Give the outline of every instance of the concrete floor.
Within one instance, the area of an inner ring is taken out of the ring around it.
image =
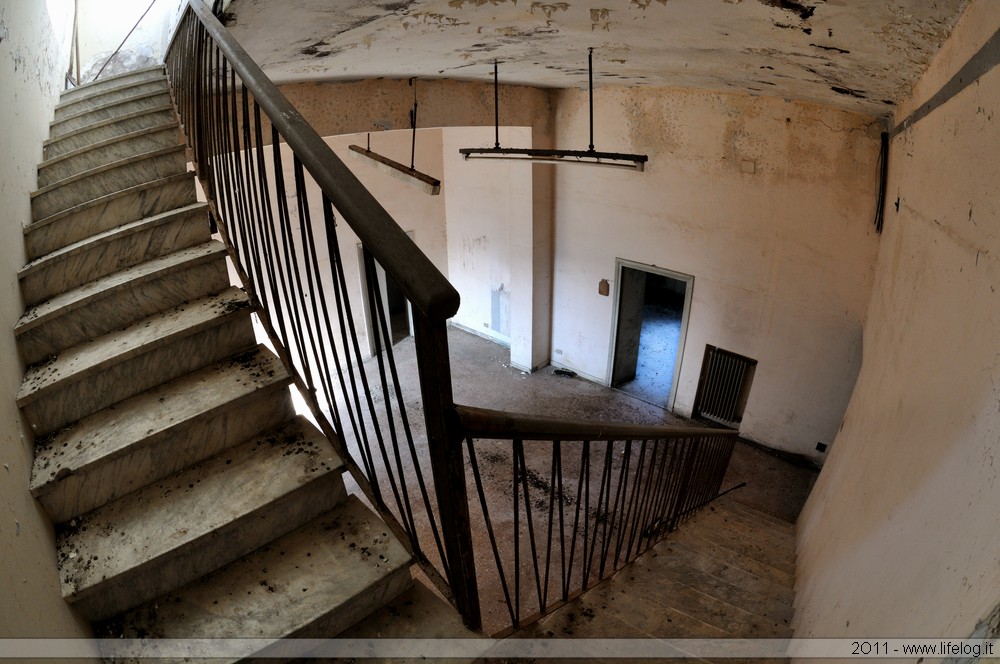
[[[620,390],[650,403],[662,406],[669,403],[671,393],[681,326],[681,311],[659,305],[644,305],[643,310],[638,359],[635,378],[619,386]]]
[[[550,367],[528,375],[509,366],[509,350],[490,341],[452,327],[449,337],[455,403],[493,409],[566,418],[677,426],[698,425],[628,394],[577,378],[557,375]],[[748,485],[730,494],[730,498],[790,522],[796,518],[815,477],[815,470],[796,466],[750,444],[738,443],[727,475],[722,485],[723,491],[745,481]],[[509,441],[477,441],[476,448],[492,523],[498,534],[503,558],[511,559],[511,535],[514,531],[511,445]],[[508,624],[507,610],[470,469],[467,474],[474,543],[483,597],[484,628],[491,634]],[[413,341],[410,337],[393,347],[402,393],[413,432],[418,461],[426,479],[430,477],[429,461],[421,442],[424,436]],[[541,520],[549,485],[550,444],[525,447],[536,520]],[[425,550],[432,561],[437,559],[430,528],[418,525],[426,521],[413,465],[404,462],[405,485],[410,486],[414,517]],[[538,610],[527,561],[522,559],[523,616]],[[527,533],[522,520],[521,552],[526,552]],[[374,360],[365,365],[373,378],[377,370]],[[570,463],[563,470],[568,480],[576,470]],[[567,480],[565,495],[575,492],[575,484]],[[596,496],[598,477],[590,481]],[[549,587],[555,590],[555,570]],[[378,405],[383,403],[381,396],[375,397]],[[352,453],[357,453],[357,445],[352,443]],[[431,505],[436,505],[431,488]],[[513,573],[508,568],[508,584]],[[388,419],[382,416],[383,428]]]

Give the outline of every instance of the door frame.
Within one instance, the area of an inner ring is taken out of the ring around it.
[[[678,383],[683,360],[688,329],[695,276],[653,265],[645,264],[622,258],[616,258],[612,320],[605,386],[611,387],[616,352],[621,293],[622,269],[628,268],[665,276],[685,283],[685,290],[680,329],[678,337],[676,357],[668,402],[664,407],[670,412],[673,412],[677,394]]]

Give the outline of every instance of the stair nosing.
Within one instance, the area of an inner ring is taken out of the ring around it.
[[[64,246],[37,258],[24,266],[17,272],[18,279],[23,279],[62,261],[78,255],[103,244],[140,233],[147,228],[154,228],[160,225],[168,223],[175,217],[179,217],[202,209],[208,211],[208,203],[197,202],[186,206],[176,208],[117,226]]]
[[[681,561],[678,565],[669,569],[675,571],[677,576],[666,575],[668,579],[704,594],[709,594],[704,589],[676,577],[685,573],[687,569],[713,579],[719,584],[730,587],[771,604],[776,608],[786,609],[785,613],[791,612],[794,616],[794,607],[781,601],[755,591],[737,585],[712,573],[701,570],[687,562]],[[767,618],[761,614],[741,609],[761,618]],[[711,593],[710,596],[720,601],[726,601]],[[732,604],[730,601],[725,603]]]
[[[149,92],[116,100],[100,105],[80,110],[80,112],[69,115],[58,120],[53,120],[50,124],[50,133],[62,124],[99,111],[141,100],[154,97],[165,96],[169,99],[170,93],[169,89]],[[113,119],[119,119],[117,116]],[[100,120],[102,123],[105,119]],[[86,125],[89,127],[93,125]]]
[[[108,76],[103,78],[85,83],[65,91],[61,94],[60,99],[68,94],[86,90],[92,86],[102,83],[108,82],[135,76],[144,73],[159,70],[166,79],[166,72],[163,64],[146,67]],[[129,86],[120,86],[124,88]],[[114,87],[109,89],[115,89]]]
[[[669,543],[674,546],[678,546],[711,559],[730,568],[735,568],[747,574],[763,581],[787,588],[794,592],[794,586],[790,586],[767,579],[743,567],[731,564],[727,561],[714,555],[708,551],[700,551],[697,547],[682,540],[668,539]],[[795,574],[774,566],[768,563],[751,558],[727,546],[706,539],[696,532],[689,532],[686,536],[696,538],[711,546],[728,551],[737,559],[744,559],[762,567],[766,567],[791,578],[794,584]]]
[[[237,570],[245,565],[267,563],[269,551],[264,547],[287,546],[289,538],[296,538],[296,534],[316,530],[332,519],[348,516],[353,520],[362,515],[370,515],[381,523],[381,519],[352,494],[348,494],[341,504],[306,522],[267,545],[260,547],[205,576],[180,586],[161,597],[131,609],[118,618],[129,619],[134,611],[141,615],[147,615],[146,609],[150,604],[169,605],[170,599],[176,597],[195,602],[203,595],[215,596],[214,592],[223,592],[232,587],[226,582],[241,581]],[[372,588],[404,574],[409,576],[409,570],[415,562],[413,556],[407,553],[402,542],[386,529],[391,539],[388,548],[402,557],[393,560],[379,573],[374,581],[366,580],[350,588],[348,602],[357,598],[369,596]],[[338,607],[314,602],[313,606],[328,606],[309,616],[293,617],[280,627],[286,631],[279,638],[295,638],[304,634]],[[187,617],[181,613],[168,616],[164,623],[158,622],[158,616],[139,626],[154,629],[167,627],[167,634],[153,631],[160,638],[177,638],[176,630],[189,631],[182,622]],[[332,554],[336,560],[349,552],[334,550]],[[111,638],[132,636],[116,632],[105,636]],[[226,634],[230,638],[246,637],[250,635]],[[348,558],[351,567],[359,563]],[[270,640],[278,637],[272,634],[264,637]],[[207,638],[199,632],[194,638]],[[343,588],[327,584],[327,588]],[[291,596],[285,595],[286,602]]]
[[[30,198],[34,199],[60,188],[99,174],[145,160],[167,155],[176,152],[184,152],[187,148],[182,143],[137,154],[89,169],[54,182],[30,193]]]
[[[210,530],[206,529],[192,537],[173,541],[171,546],[162,548],[151,557],[143,558],[131,566],[125,566],[108,571],[112,573],[83,587],[76,586],[68,593],[64,590],[70,583],[60,577],[60,584],[63,589],[63,596],[75,603],[85,599],[99,592],[104,583],[127,574],[139,572],[152,566],[183,548],[195,547],[206,540],[215,538],[220,528],[242,525],[251,521],[274,503],[314,484],[327,481],[328,476],[343,471],[344,463],[327,439],[317,431],[310,431],[311,426],[295,418],[276,430],[262,433],[214,456],[190,466],[164,479],[141,488],[89,513],[94,516],[99,512],[108,510],[113,505],[122,501],[135,499],[135,494],[154,491],[157,483],[165,483],[178,480],[185,475],[217,462],[220,457],[233,453],[243,447],[249,447],[259,440],[274,433],[296,428],[303,437],[314,436],[326,443],[333,462],[329,468],[322,472],[317,472],[305,482],[286,488],[281,494],[267,497],[266,502],[260,501],[241,514],[217,524]]]
[[[163,104],[163,105],[146,109],[142,109],[134,112],[123,115],[105,119],[99,121],[67,132],[47,139],[43,143],[43,148],[54,144],[64,139],[72,137],[96,129],[111,125],[145,115],[158,113],[165,111],[174,111],[172,104]],[[76,151],[82,148],[75,148]]]
[[[245,309],[249,310],[249,298],[240,288],[232,287],[217,295],[195,301],[155,315],[160,316],[171,311],[228,295],[234,296],[242,302],[240,308],[232,311],[227,311],[193,325],[177,328],[166,335],[150,339],[143,343],[128,346],[123,352],[103,357],[94,363],[66,375],[52,382],[44,382],[34,390],[25,391],[23,382],[17,396],[17,406],[23,407],[42,399],[50,393],[69,385],[75,384],[92,374],[163,347],[201,332],[225,324],[233,316],[240,315]],[[104,336],[87,343],[94,344],[103,341],[108,344],[107,338],[116,334],[126,334],[137,328],[147,319],[142,319],[122,330]],[[89,344],[82,344],[63,352],[68,352]],[[48,364],[42,363],[37,366],[39,370]],[[31,368],[25,375],[26,384]]]
[[[98,301],[134,286],[142,284],[178,270],[203,264],[220,256],[226,256],[228,252],[224,244],[214,240],[175,251],[123,269],[64,292],[28,309],[14,326],[15,338],[23,335],[39,326]],[[106,290],[98,290],[68,302],[43,314],[31,316],[31,311],[36,310],[57,297],[65,296],[82,290],[95,282],[105,280],[141,266],[161,262],[163,266],[124,282]],[[180,263],[172,263],[181,253],[190,253],[193,255]]]
[[[60,470],[64,468],[70,468],[70,474],[80,474],[123,457],[134,451],[138,451],[152,447],[171,434],[173,429],[191,424],[214,414],[216,409],[200,412],[195,416],[185,420],[169,421],[166,425],[141,439],[132,441],[99,456],[93,456],[79,464],[60,466]],[[271,362],[277,362],[277,366],[283,370],[282,374],[276,373],[256,389],[226,401],[225,405],[250,399],[262,392],[279,392],[291,384],[292,378],[283,368],[278,358],[262,347],[258,347],[252,351],[256,357],[264,357]],[[37,498],[43,497],[56,490],[60,480],[56,475],[61,471],[57,471],[42,482],[42,474],[37,475],[38,482],[34,471],[29,486],[33,496]],[[118,409],[122,410],[122,404],[140,398],[148,392],[160,389],[166,390],[171,385],[182,382],[190,376],[217,371],[219,366],[231,361],[232,357],[203,368],[130,398],[114,406]],[[261,431],[252,438],[256,438],[271,432]],[[236,441],[231,447],[239,445],[246,441]]]
[[[184,172],[159,178],[93,199],[44,218],[34,221],[28,225],[23,227],[23,234],[28,234],[60,220],[78,213],[89,208],[105,204],[117,198],[124,197],[143,190],[185,179],[194,179],[195,171],[186,171]]]
[[[730,613],[726,613],[727,617],[737,622],[746,624],[747,620],[741,620],[744,616],[748,618],[756,618],[765,623],[777,623],[773,618],[766,617],[737,605],[725,598],[708,593],[704,589],[670,578],[668,582],[684,588],[689,591],[697,593],[734,611],[740,615],[734,616]],[[734,636],[739,636],[724,627],[705,619],[692,614],[691,610],[687,608],[686,604],[670,602],[669,597],[664,600],[665,604],[689,617],[703,622]],[[787,624],[782,627],[790,629]],[[776,603],[785,604],[780,602]]]
[[[74,106],[99,99],[104,96],[132,90],[141,86],[154,85],[169,92],[169,79],[164,75],[138,79],[130,81],[122,81],[122,84],[102,87],[97,87],[88,94],[79,94],[62,102],[62,96],[54,109],[54,115],[72,110]]]
[[[86,154],[92,150],[99,149],[118,143],[161,132],[179,129],[180,123],[176,119],[156,126],[139,129],[129,133],[113,137],[91,144],[73,150],[40,162],[37,167],[39,172],[68,159]]]

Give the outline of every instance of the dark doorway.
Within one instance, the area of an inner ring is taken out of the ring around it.
[[[395,345],[413,334],[411,307],[398,283],[378,262],[373,260],[373,264],[376,280],[368,280],[364,267],[365,256],[362,246],[358,245],[359,263],[362,267],[361,272],[362,285],[368,294],[364,301],[364,312],[367,324],[370,351],[373,355],[381,352],[388,345]],[[383,333],[382,324],[371,307],[372,301],[384,312],[387,335]],[[372,281],[377,281],[377,290],[372,290],[375,285]]]
[[[651,268],[647,269],[622,265],[619,274],[618,312],[611,385],[648,402],[668,408],[672,406],[673,386],[678,372],[686,322],[686,312],[692,277]]]

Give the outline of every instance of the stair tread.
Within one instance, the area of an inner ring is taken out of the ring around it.
[[[710,505],[705,510],[712,515],[708,518],[721,520],[729,528],[736,532],[745,534],[767,548],[772,549],[777,559],[795,563],[795,533],[772,525],[755,517],[732,510],[723,505]]]
[[[790,549],[786,549],[783,545],[776,545],[764,542],[746,529],[739,529],[715,515],[706,513],[697,515],[704,527],[698,529],[698,536],[710,542],[731,550],[742,556],[775,568],[791,575],[795,575],[795,564],[794,543],[789,545]]]
[[[135,221],[123,224],[114,228],[104,231],[65,246],[29,262],[18,271],[18,277],[21,278],[44,269],[49,265],[86,251],[101,243],[107,242],[140,232],[145,229],[168,221],[174,218],[196,211],[203,211],[207,214],[209,209],[207,203],[195,203]]]
[[[730,496],[726,496],[719,499],[716,503],[724,506],[728,509],[735,512],[744,514],[768,523],[777,528],[794,534],[796,530],[795,523],[781,518],[750,506]]]
[[[192,302],[147,318],[125,328],[67,350],[48,361],[28,368],[17,396],[18,405],[23,406],[51,391],[61,384],[73,382],[97,370],[167,344],[174,337],[183,337],[218,321],[225,312],[249,307],[249,301],[245,293],[238,288],[232,287],[217,295]]]
[[[226,246],[220,242],[214,240],[196,246],[187,248],[132,266],[64,292],[27,310],[15,325],[15,334],[18,335],[95,301],[112,293],[133,286],[171,271],[190,262],[208,258],[223,257],[227,255]]]
[[[706,523],[712,523],[724,528],[734,536],[753,543],[761,551],[777,562],[794,565],[796,558],[796,540],[793,534],[776,530],[760,522],[749,520],[742,516],[726,510],[717,508],[705,516]]]
[[[361,639],[384,638],[485,638],[480,634],[467,628],[457,610],[422,582],[414,581],[411,587],[392,601],[338,635],[341,638]]]
[[[214,531],[241,518],[252,516],[255,511],[320,476],[341,469],[342,463],[326,439],[302,419],[297,419],[289,426],[244,443],[161,481],[134,492],[77,519],[59,537],[57,543],[63,597],[77,599],[92,594],[103,584],[136,570],[201,538],[212,537]]]
[[[90,114],[111,109],[115,107],[129,104],[136,101],[158,97],[163,97],[168,100],[170,94],[168,89],[150,92],[146,92],[131,96],[113,100],[107,103],[80,110],[78,113],[69,114],[57,120],[53,120],[50,124],[50,132],[58,129],[60,125],[75,120],[77,120]],[[105,120],[107,118],[102,118],[101,121]]]
[[[144,79],[125,81],[118,85],[110,84],[103,87],[97,87],[88,94],[83,94],[60,101],[54,110],[54,119],[58,120],[63,116],[71,114],[81,108],[98,106],[117,98],[138,94],[142,92],[169,91],[169,82],[166,76],[154,76]]]
[[[301,635],[333,609],[353,600],[371,601],[381,594],[378,587],[382,580],[395,575],[408,585],[410,556],[385,525],[354,496],[349,496],[343,505],[221,569],[121,616],[98,628],[98,633],[113,637],[176,638],[276,638]],[[323,636],[334,636],[338,631],[335,626]]]
[[[33,222],[24,228],[24,235],[39,231],[45,226],[77,213],[87,208],[102,205],[115,198],[124,197],[150,189],[173,181],[190,179],[193,183],[195,172],[188,171],[186,172],[155,179],[148,182],[102,196],[80,204]]]
[[[38,189],[29,195],[34,198],[99,174],[112,170],[125,167],[136,163],[140,161],[174,153],[183,153],[187,149],[185,145],[178,144],[133,155],[89,169],[57,181]],[[88,146],[89,150],[95,146]]]
[[[163,122],[177,120],[173,105],[163,104],[149,108],[141,108],[135,111],[89,124],[46,139],[42,144],[42,153],[47,156],[51,152],[58,152],[62,148],[59,143],[64,143],[68,146],[77,145],[73,147],[67,147],[66,152],[82,150],[113,136],[122,135],[130,132],[126,130],[121,134],[113,134],[106,138],[100,138],[84,145],[79,145],[77,140],[89,133],[98,134],[118,131],[118,129],[107,129],[122,123],[126,126],[137,123],[140,127],[147,122],[158,122],[147,126],[160,126]],[[54,159],[63,153],[59,153],[48,159]],[[158,119],[154,116],[167,116]]]
[[[771,536],[794,541],[796,535],[794,527],[790,524],[783,526],[773,521],[765,519],[737,507],[731,502],[717,501],[706,508],[709,512],[718,512],[726,518],[755,529],[766,532]]]
[[[106,139],[62,154],[45,160],[39,163],[37,167],[40,171],[56,164],[82,155],[91,151],[144,136],[170,130],[179,130],[179,121],[175,120],[151,127],[141,129]]]
[[[159,64],[101,78],[95,81],[91,81],[65,91],[60,96],[60,103],[72,102],[85,97],[96,90],[101,91],[118,87],[127,87],[131,84],[124,79],[155,80],[159,77],[153,76],[147,79],[142,79],[144,75],[160,73],[165,80],[166,76],[164,66]],[[119,83],[123,85],[114,85]]]
[[[32,494],[37,497],[46,493],[65,475],[80,472],[91,466],[120,456],[139,444],[149,445],[171,428],[180,427],[229,403],[273,384],[288,384],[291,380],[278,358],[268,351],[259,348],[179,378],[87,417],[37,443],[31,486]]]
[[[749,576],[760,580],[760,587],[769,589],[768,594],[779,591],[779,595],[789,598],[794,595],[794,575],[741,555],[734,551],[708,541],[702,538],[695,532],[678,531],[671,536],[670,541],[674,545],[690,551],[694,554],[701,555],[732,568],[740,570]]]
[[[750,613],[775,621],[780,625],[788,625],[794,613],[792,607],[773,598],[739,584],[740,578],[734,578],[732,569],[724,565],[714,567],[705,565],[701,559],[688,557],[688,554],[666,539],[657,546],[658,560],[654,573],[641,559],[636,563],[641,567],[633,576],[648,578],[651,585],[657,584],[662,579],[681,583],[713,596],[722,601],[737,606]],[[741,577],[746,573],[736,570],[736,576]]]

